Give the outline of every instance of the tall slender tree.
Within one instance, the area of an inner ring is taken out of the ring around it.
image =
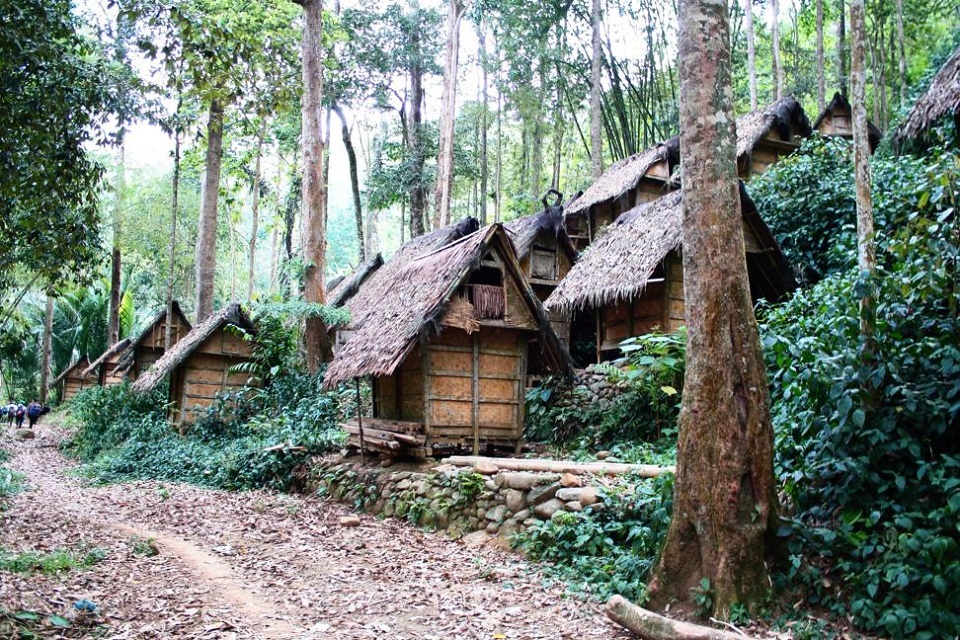
[[[817,98],[818,112],[822,113],[826,105],[825,70],[824,47],[824,17],[823,4],[824,0],[816,0],[816,54],[817,76]]]
[[[784,88],[784,74],[781,56],[780,43],[779,12],[779,0],[771,0],[771,40],[773,67],[775,87],[775,97],[778,101],[783,98]]]
[[[465,0],[449,0],[449,6],[447,22],[447,36],[441,109],[440,137],[437,161],[437,174],[435,196],[434,229],[450,224],[450,211],[453,182],[453,160],[457,86],[460,31],[461,24],[466,8]]]
[[[600,29],[601,21],[601,0],[593,0],[591,11],[591,31],[592,39],[590,102],[590,111],[591,125],[590,129],[592,174],[595,179],[603,173],[602,141],[601,76],[602,54]]]
[[[750,104],[751,111],[756,111],[758,108],[757,85],[757,76],[755,46],[755,35],[753,15],[753,5],[752,0],[743,0],[746,23],[749,86]]]
[[[840,88],[840,93],[845,96],[847,95],[848,77],[846,31],[846,7],[845,0],[839,0],[839,13],[837,29],[837,63],[838,76],[837,81]]]
[[[704,578],[710,581],[713,614],[725,619],[736,602],[749,607],[768,591],[767,560],[776,526],[778,508],[773,468],[773,439],[766,378],[757,325],[753,314],[747,273],[737,173],[727,3],[722,0],[680,0],[679,64],[681,93],[680,132],[683,208],[683,274],[688,317],[687,358],[680,423],[673,515],[651,590],[654,604],[662,606],[674,600],[691,605],[694,591]]]
[[[209,103],[206,133],[206,144],[205,170],[201,200],[201,207],[198,225],[198,235],[196,245],[196,313],[197,323],[201,322],[213,313],[214,299],[214,281],[216,273],[216,249],[224,122],[224,108],[220,98],[212,98]]]

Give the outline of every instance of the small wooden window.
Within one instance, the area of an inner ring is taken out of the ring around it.
[[[557,280],[556,266],[557,261],[555,251],[544,247],[535,247],[532,252],[531,261],[531,277],[536,279]]]

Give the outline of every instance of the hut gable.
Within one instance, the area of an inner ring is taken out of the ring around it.
[[[738,171],[741,178],[746,179],[753,175],[761,173],[782,156],[790,153],[798,147],[800,138],[811,136],[812,131],[809,121],[801,105],[793,97],[786,97],[762,109],[741,116],[736,122]]]
[[[361,265],[354,271],[346,276],[331,282],[327,296],[327,305],[335,307],[342,306],[357,293],[364,282],[385,263],[379,252],[374,258]]]
[[[440,332],[442,325],[461,328],[468,334],[479,329],[481,325],[541,331],[545,356],[556,372],[568,372],[567,359],[549,325],[539,302],[522,275],[510,241],[501,224],[496,224],[476,232],[448,245],[406,260],[387,271],[388,262],[377,274],[379,299],[353,321],[354,333],[339,351],[328,368],[324,383],[328,388],[357,376],[391,376],[423,339]]]
[[[684,322],[681,249],[682,241],[682,192],[678,191],[636,208],[625,214],[606,230],[586,252],[546,302],[547,310],[574,310],[610,308],[600,322],[625,320],[622,324],[631,328],[620,339],[656,325],[669,331]],[[792,273],[770,230],[763,222],[741,183],[740,191],[748,269],[753,297],[777,300],[796,287]],[[612,341],[598,335],[601,350],[606,349]],[[622,303],[627,307],[613,309]]]
[[[895,137],[898,142],[917,139],[947,116],[952,115],[957,124],[957,129],[960,130],[960,47],[951,56],[934,77],[928,90],[920,97],[903,122],[898,128]]]
[[[167,323],[167,309],[163,308],[150,323],[130,345],[124,350],[111,374],[115,376],[132,375],[136,377],[141,373],[145,371],[157,361],[165,349],[165,338]],[[190,332],[192,326],[177,301],[173,301],[173,320],[170,324],[171,334],[171,347],[177,343]]]
[[[238,303],[234,302],[212,315],[188,333],[174,346],[168,351],[148,370],[133,383],[132,390],[141,393],[150,393],[170,374],[190,357],[196,351],[214,350],[228,356],[235,356],[245,359],[249,359],[250,349],[246,342],[236,336],[228,336],[224,338],[224,330],[227,326],[232,325],[252,334],[257,333],[254,324],[242,309]],[[222,346],[210,344],[215,340],[220,340]]]
[[[82,357],[76,362],[67,368],[51,382],[51,388],[61,388],[60,399],[61,402],[66,402],[76,395],[80,390],[96,383],[95,378],[91,375],[84,375],[83,372],[89,367],[90,363],[86,357]]]
[[[109,385],[119,383],[123,378],[112,373],[126,349],[130,346],[131,341],[125,338],[119,341],[105,351],[84,370],[81,375],[84,377],[92,376],[96,380],[98,384],[105,384]]]
[[[545,208],[539,213],[505,222],[504,227],[514,247],[516,256],[521,265],[525,277],[529,282],[548,285],[554,284],[563,277],[577,258],[578,251],[565,229],[563,208],[558,204],[549,207],[544,199]]]
[[[836,92],[831,101],[820,114],[812,126],[813,130],[818,132],[825,137],[839,137],[851,139],[853,134],[852,123],[852,106],[841,93]],[[871,152],[875,150],[884,135],[872,122],[868,121],[868,133]]]

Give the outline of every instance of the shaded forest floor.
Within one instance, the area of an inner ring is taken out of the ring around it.
[[[70,552],[79,557],[101,558],[90,566],[52,574],[0,572],[0,612],[32,611],[67,618],[73,627],[59,631],[48,626],[37,629],[41,635],[53,637],[156,638],[448,639],[578,639],[631,637],[604,617],[599,605],[565,597],[564,590],[512,553],[420,531],[399,522],[361,517],[360,527],[341,527],[339,517],[352,513],[343,505],[310,497],[261,492],[232,493],[169,483],[147,482],[93,487],[75,473],[75,465],[56,448],[63,433],[52,423],[39,425],[36,440],[17,441],[3,428],[0,447],[14,455],[4,465],[25,475],[27,490],[14,496],[7,510],[0,513],[0,554]],[[78,612],[74,603],[86,600],[97,606],[93,614]]]

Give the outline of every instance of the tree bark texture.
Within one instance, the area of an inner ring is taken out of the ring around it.
[[[305,232],[302,240],[306,266],[304,274],[304,298],[308,303],[325,303],[325,284],[324,279],[326,248],[323,177],[323,144],[321,128],[322,70],[321,32],[322,28],[322,0],[298,0],[304,9],[305,16],[302,40],[303,76],[302,121],[303,171],[303,211]],[[328,360],[332,355],[327,330],[320,318],[312,317],[306,320],[305,347],[308,371],[315,374],[321,362]]]
[[[896,0],[897,39],[898,47],[899,77],[899,92],[900,106],[903,107],[906,103],[907,78],[906,76],[907,62],[905,50],[905,42],[903,12],[903,0]]]
[[[423,64],[421,46],[420,21],[421,20],[419,2],[414,0],[412,4],[413,18],[413,26],[410,43],[411,59],[409,71],[410,91],[410,100],[407,127],[408,131],[408,151],[412,157],[411,170],[413,174],[409,191],[410,209],[410,237],[413,238],[425,234],[424,217],[426,205],[426,191],[423,182],[423,171],[425,160],[422,139],[422,108],[424,95],[423,84]]]
[[[42,404],[46,404],[49,391],[49,386],[51,378],[52,332],[53,334],[54,296],[48,292],[46,302],[44,328],[41,347],[42,347],[41,359],[39,401]]]
[[[358,254],[360,262],[366,261],[366,252],[361,194],[359,186],[357,154],[352,140],[351,133],[344,113],[338,104],[334,104],[331,108],[337,115],[341,123],[341,135],[347,155],[350,173],[351,188],[353,197],[355,219],[358,247]]]
[[[167,278],[166,305],[167,315],[167,321],[164,332],[164,351],[169,350],[172,344],[172,328],[170,320],[173,313],[173,294],[176,269],[177,228],[179,209],[179,194],[181,163],[181,140],[180,117],[183,104],[183,98],[182,91],[178,84],[178,99],[172,128],[174,139],[172,186],[171,203],[171,222],[169,242],[169,268]]]
[[[784,82],[784,75],[781,58],[780,49],[779,12],[779,0],[771,0],[771,23],[772,55],[775,86],[775,96],[777,101],[783,98]]]
[[[594,178],[598,178],[603,172],[602,147],[601,78],[601,58],[602,54],[600,29],[601,19],[601,0],[593,0],[591,14],[592,36],[591,79],[590,100],[590,111],[591,125],[590,129],[592,173]]]
[[[479,218],[481,226],[486,226],[487,220],[488,181],[489,175],[488,146],[489,112],[489,80],[486,42],[484,28],[478,24],[477,29],[480,51],[480,56],[482,76],[482,119],[480,131],[480,187]]]
[[[255,287],[256,250],[259,219],[259,211],[262,174],[262,154],[267,125],[267,116],[262,116],[261,124],[257,137],[254,172],[252,184],[252,190],[251,233],[248,245],[248,277],[247,300],[252,300]]]
[[[203,188],[196,249],[196,292],[197,298],[196,311],[197,325],[213,313],[218,211],[218,200],[221,172],[224,110],[221,102],[217,99],[212,99],[210,103],[207,131],[207,147]]]
[[[448,25],[448,36],[446,45],[444,75],[441,103],[441,120],[435,196],[434,229],[450,224],[450,211],[453,181],[453,159],[456,113],[456,104],[460,27],[465,8],[463,0],[449,0]]]
[[[116,186],[111,263],[111,273],[108,322],[108,347],[119,341],[119,309],[121,301],[121,280],[122,276],[121,253],[121,242],[125,184],[125,144],[122,139],[119,149]]]
[[[850,0],[851,51],[851,97],[856,196],[858,251],[858,267],[862,278],[872,281],[876,269],[875,260],[874,227],[871,192],[870,150],[866,114],[866,77],[865,68],[866,46],[866,30],[864,0]],[[871,286],[867,286],[865,295],[860,299],[860,329],[865,351],[868,356],[874,351],[874,303]]]
[[[825,70],[824,47],[823,21],[824,17],[823,10],[823,0],[816,0],[816,53],[817,75],[817,96],[818,112],[823,113],[826,105]]]
[[[839,14],[837,36],[838,76],[838,85],[840,88],[840,93],[845,96],[847,95],[848,81],[847,51],[846,46],[846,31],[845,10],[846,12],[845,0],[839,0]]]
[[[769,586],[766,565],[770,539],[776,532],[777,504],[772,458],[773,434],[769,412],[767,384],[757,325],[753,314],[746,265],[737,174],[727,8],[724,0],[682,0],[680,4],[680,129],[684,227],[683,242],[684,286],[688,316],[687,363],[681,412],[673,516],[651,590],[656,607],[674,601],[692,606],[693,592],[703,578],[709,579],[715,613],[726,618],[733,603],[749,604],[764,596]]]
[[[756,58],[755,53],[755,37],[752,4],[752,0],[744,0],[744,9],[746,21],[747,39],[748,72],[749,80],[750,109],[755,112],[758,108]]]

